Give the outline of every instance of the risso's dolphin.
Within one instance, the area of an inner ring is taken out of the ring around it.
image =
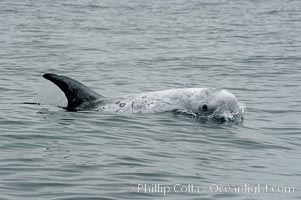
[[[102,96],[81,83],[68,77],[54,74],[47,73],[42,76],[57,85],[64,93],[68,101],[66,109],[69,111],[75,111],[96,110],[113,113],[159,113],[164,112],[189,113],[197,115],[211,115],[214,113],[220,113],[226,111],[229,113],[239,113],[240,105],[236,97],[231,93],[225,90],[202,88],[172,89],[168,90],[128,95],[119,97],[109,98]]]

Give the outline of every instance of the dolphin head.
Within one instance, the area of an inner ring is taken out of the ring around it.
[[[227,110],[231,112],[232,112],[236,111],[239,107],[238,101],[235,96],[231,93],[225,90],[222,90],[214,92],[212,94],[208,95],[208,96],[199,106],[199,111],[202,112],[212,112],[223,109],[223,110]]]
[[[216,119],[220,119],[225,120],[233,115],[238,112],[240,108],[239,103],[236,97],[231,93],[225,90],[207,90],[203,96],[202,94],[202,97],[198,104],[198,106],[195,111],[202,116],[204,115]]]

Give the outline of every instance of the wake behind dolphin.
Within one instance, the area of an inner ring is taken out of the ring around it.
[[[225,90],[202,88],[173,89],[161,91],[143,93],[112,98],[105,97],[97,93],[81,83],[68,77],[49,73],[42,76],[57,85],[64,93],[68,102],[66,109],[69,111],[76,111],[95,110],[112,113],[144,113],[142,114],[169,112],[188,114],[194,116],[205,116],[213,118],[222,118],[226,120],[239,114],[243,117],[242,109],[236,97],[231,93]]]

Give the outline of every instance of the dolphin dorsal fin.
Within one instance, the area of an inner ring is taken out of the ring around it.
[[[102,98],[102,96],[98,94],[83,84],[75,80],[65,76],[56,75],[56,74],[47,73],[43,75],[44,78],[52,82],[60,88],[64,93],[68,101],[67,110],[71,111],[86,110],[93,109],[95,106],[98,99]]]

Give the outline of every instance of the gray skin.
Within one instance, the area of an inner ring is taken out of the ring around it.
[[[166,112],[183,111],[187,110],[193,113],[212,113],[218,110],[225,109],[231,112],[236,112],[239,108],[238,100],[233,94],[225,90],[221,90],[202,88],[174,89],[154,92],[150,92],[119,97],[111,98],[107,98],[100,95],[81,83],[75,80],[65,76],[61,76],[54,74],[44,74],[43,77],[49,80],[58,86],[64,93],[68,101],[67,110],[70,111],[97,110],[112,113],[157,113]]]

